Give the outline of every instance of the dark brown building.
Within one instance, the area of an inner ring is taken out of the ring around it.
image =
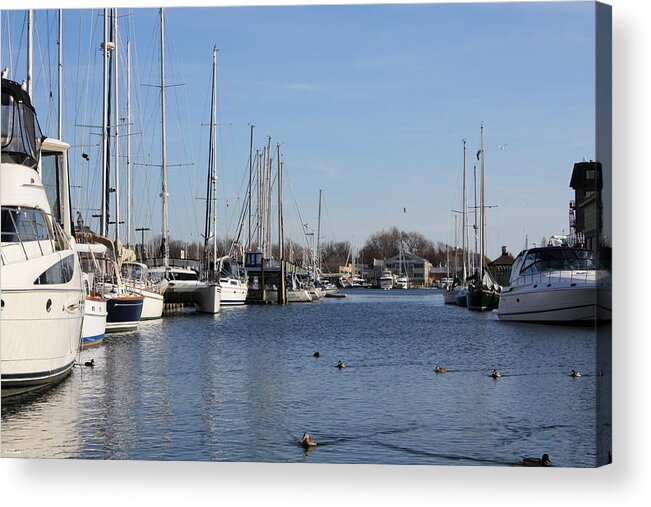
[[[575,199],[570,201],[569,218],[571,235],[576,243],[589,249],[596,249],[598,245],[598,239],[601,235],[602,221],[602,201],[601,196],[602,184],[602,167],[600,162],[588,161],[590,162],[579,162],[574,164],[571,180],[569,186],[575,190]]]
[[[511,268],[515,258],[509,253],[506,246],[502,246],[502,255],[488,264],[489,271],[497,283],[504,287],[509,285],[509,281],[511,273]]]

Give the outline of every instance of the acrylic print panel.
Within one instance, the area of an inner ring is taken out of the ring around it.
[[[438,4],[34,10],[2,12],[2,352],[2,457],[199,461],[586,467],[602,466],[611,460],[611,86],[610,6],[591,2]]]

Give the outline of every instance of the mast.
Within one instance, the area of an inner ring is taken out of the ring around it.
[[[164,45],[164,9],[160,7],[160,40],[161,62],[161,157],[162,189],[161,191],[162,209],[162,246],[163,259],[165,268],[169,268],[169,247],[168,238],[169,234],[168,219],[168,204],[167,181],[166,139],[166,124],[165,101],[165,84]]]
[[[484,177],[484,167],[485,169],[484,160],[484,126],[482,121],[481,126],[481,172],[480,176],[481,180],[480,197],[480,223],[481,227],[480,240],[480,258],[479,262],[480,270],[479,268],[480,284],[483,277],[483,261],[485,249],[485,208],[484,210],[485,202]]]
[[[321,216],[322,194],[322,189],[319,189],[319,196],[318,217],[317,226],[316,249],[315,255],[316,261],[315,263],[319,270],[321,269],[320,262],[320,238]],[[315,279],[316,277],[316,268],[315,270]]]
[[[467,262],[468,258],[466,250],[467,250],[467,201],[466,178],[467,143],[465,137],[463,140],[463,182],[462,225],[462,271],[463,283],[465,283],[467,278]]]
[[[62,81],[63,83],[62,74],[62,33],[63,29],[62,18],[62,9],[59,9],[58,12],[58,124],[57,131],[59,140],[62,140]]]
[[[27,59],[26,63],[27,67],[27,74],[26,79],[27,93],[32,100],[33,96],[33,33],[33,25],[34,21],[33,14],[33,10],[29,9],[27,13]]]
[[[249,171],[248,194],[248,245],[247,243],[248,250],[251,250],[252,236],[252,217],[251,213],[252,209],[252,178],[253,156],[253,149],[254,127],[253,123],[250,127],[250,142],[249,165]]]
[[[210,264],[209,245],[212,237],[213,243],[213,272],[216,268],[216,212],[215,208],[216,204],[216,136],[215,138],[216,127],[216,45],[213,48],[213,65],[211,105],[210,128],[209,154],[207,179],[206,186],[206,203],[204,237],[204,253],[205,263],[204,267],[205,275],[208,278],[210,271]]]
[[[103,30],[103,104],[102,127],[102,189],[101,206],[100,229],[100,234],[105,237],[108,235],[108,199],[109,191],[108,187],[109,183],[108,178],[108,162],[107,158],[108,152],[108,9],[103,9],[103,16],[104,23]]]
[[[473,228],[474,232],[474,254],[475,254],[473,262],[473,267],[476,272],[476,257],[478,250],[478,243],[477,245],[478,238],[477,229],[478,231],[477,220],[477,185],[476,168],[476,164],[473,167],[473,178],[474,184],[473,182],[474,200],[474,224]]]
[[[278,182],[277,186],[278,228],[279,254],[280,272],[280,285],[278,289],[278,304],[285,304],[285,273],[284,250],[284,228],[283,205],[283,185],[282,181],[283,165],[280,156],[280,144],[277,144],[277,162]]]
[[[118,242],[120,238],[120,187],[119,140],[118,130],[119,122],[119,100],[118,69],[119,60],[118,49],[118,15],[117,8],[114,8],[112,12],[113,21],[112,26],[112,40],[113,44],[111,56],[113,67],[113,86],[114,94],[113,98],[114,102],[113,106],[114,142],[115,192],[115,241]]]
[[[127,237],[127,247],[130,247],[131,243],[131,216],[132,200],[131,177],[131,42],[127,40],[127,118],[126,125],[127,129],[126,138],[127,142],[126,151],[126,163],[127,207],[126,219]]]
[[[213,119],[211,128],[212,156],[212,192],[213,202],[211,206],[212,210],[213,230],[213,270],[217,271],[217,181],[218,177],[217,172],[217,53],[218,49],[214,45],[213,50],[213,86],[212,109],[211,114]],[[219,276],[217,273],[216,277],[218,281]]]

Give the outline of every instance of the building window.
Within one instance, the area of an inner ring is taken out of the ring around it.
[[[588,169],[590,170],[586,170],[585,175],[586,179],[592,180],[595,179],[595,170],[593,169]]]

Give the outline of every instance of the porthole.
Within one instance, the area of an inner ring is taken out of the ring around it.
[[[4,310],[5,304],[4,300],[1,300],[1,310]]]
[[[51,311],[52,305],[52,300],[50,299],[48,299],[46,303],[46,311],[49,312]]]

